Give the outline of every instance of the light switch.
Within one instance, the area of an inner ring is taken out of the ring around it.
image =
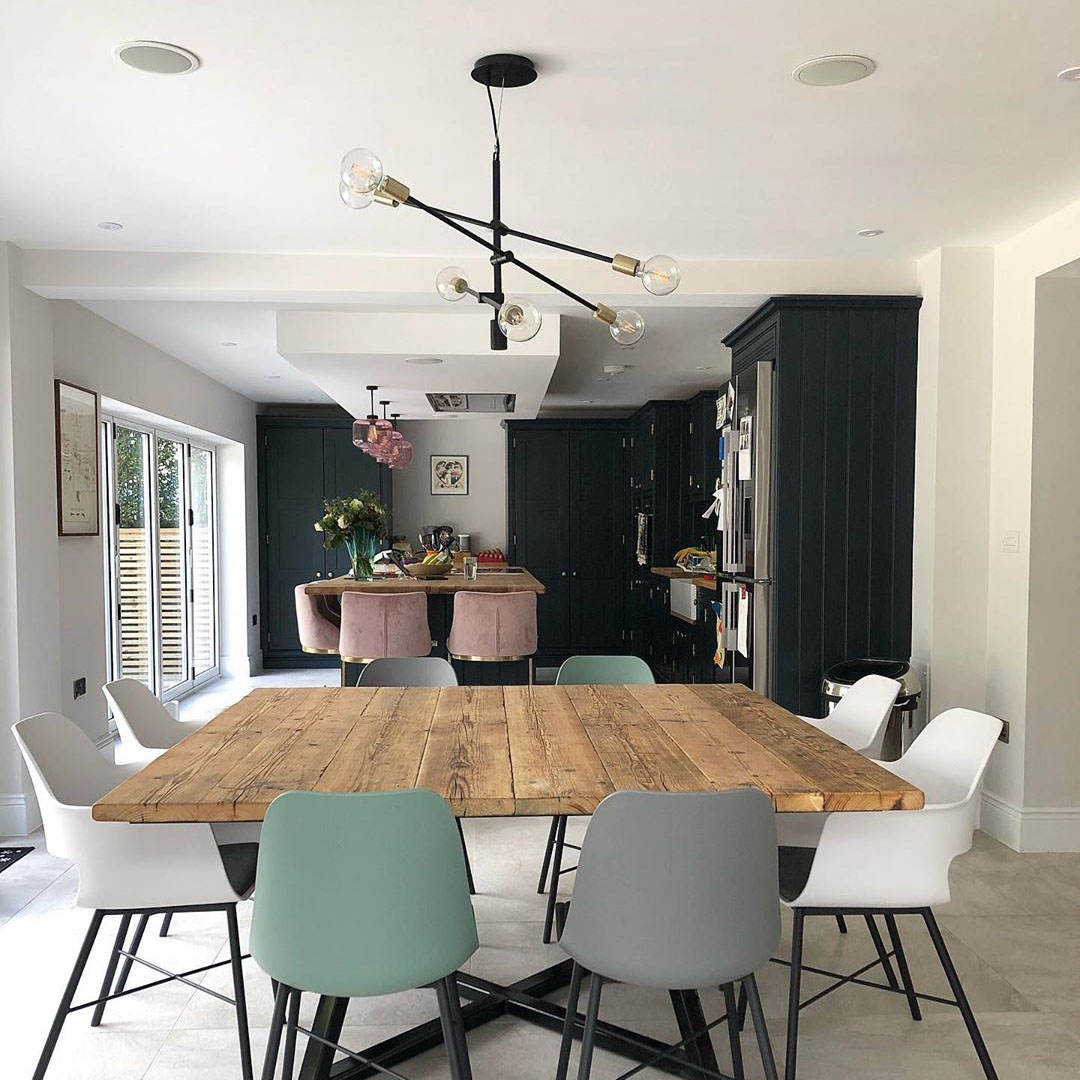
[[[1004,554],[1018,554],[1020,550],[1020,532],[1015,530],[1002,533],[1001,540],[1001,549]]]

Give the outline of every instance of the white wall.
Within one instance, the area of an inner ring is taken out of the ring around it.
[[[402,421],[401,431],[414,445],[413,463],[405,470],[393,470],[394,532],[406,535],[415,545],[419,529],[424,525],[450,523],[458,531],[471,532],[474,550],[497,547],[507,550],[506,523],[506,433],[499,420],[468,417],[458,419]],[[469,495],[431,495],[429,456],[435,454],[461,454],[469,456]]]

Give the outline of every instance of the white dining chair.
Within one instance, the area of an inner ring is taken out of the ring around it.
[[[920,998],[958,1006],[987,1080],[998,1078],[932,909],[950,899],[949,868],[954,858],[971,848],[981,782],[1002,726],[1000,719],[959,707],[940,714],[922,731],[902,759],[880,764],[925,792],[925,807],[920,810],[836,813],[825,815],[816,847],[779,847],[780,898],[792,909],[794,918],[789,991],[786,1080],[795,1080],[805,917],[812,915],[884,917],[903,986],[896,988],[838,975],[841,983],[855,981],[904,994],[913,1019],[921,1020]],[[922,917],[950,987],[953,1001],[916,992],[895,919],[902,914]]]
[[[195,823],[138,825],[93,820],[93,803],[139,769],[139,765],[116,765],[106,761],[88,737],[70,720],[55,713],[44,713],[18,721],[12,729],[31,778],[43,821],[47,848],[51,854],[74,861],[79,875],[76,905],[94,912],[32,1078],[43,1079],[68,1014],[93,1006],[91,1026],[100,1024],[107,1001],[145,988],[124,990],[132,962],[145,965],[162,976],[149,985],[179,980],[186,985],[223,997],[193,981],[197,974],[228,963],[232,967],[234,999],[223,998],[236,1007],[243,1079],[253,1080],[236,905],[251,893],[255,877],[257,844],[233,844],[219,848],[208,825]],[[230,959],[176,975],[136,955],[150,914],[186,911],[220,911],[226,913]],[[119,924],[99,994],[90,1002],[72,1003],[104,918],[118,916]],[[128,931],[135,916],[139,920],[129,943]],[[116,978],[121,957],[125,963]]]
[[[130,761],[149,762],[193,732],[203,727],[206,721],[182,721],[176,718],[144,684],[132,678],[123,678],[106,684],[103,689],[119,733],[124,757]]]
[[[891,714],[902,685],[896,680],[873,674],[862,677],[852,685],[827,716],[821,718],[799,717],[861,753],[876,759],[881,757],[886,730]]]

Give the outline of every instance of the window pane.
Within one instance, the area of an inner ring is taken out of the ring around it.
[[[157,477],[162,687],[166,691],[187,679],[185,660],[185,556],[182,524],[184,515],[182,478],[183,446],[168,439],[157,438]]]
[[[136,679],[153,689],[152,638],[150,595],[151,581],[150,571],[149,492],[149,436],[117,425],[115,443],[116,467],[116,495],[118,507],[117,542],[118,549],[119,655],[119,675]]]
[[[192,663],[196,675],[216,666],[213,521],[213,473],[211,452],[197,447],[190,447],[190,482],[193,524],[191,540],[192,550],[192,578],[191,587],[193,591],[192,616]]]

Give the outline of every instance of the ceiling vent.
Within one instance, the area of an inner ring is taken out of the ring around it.
[[[514,413],[516,404],[516,394],[510,393],[489,394],[479,393],[458,394],[436,393],[427,393],[426,397],[434,412],[439,413]]]

